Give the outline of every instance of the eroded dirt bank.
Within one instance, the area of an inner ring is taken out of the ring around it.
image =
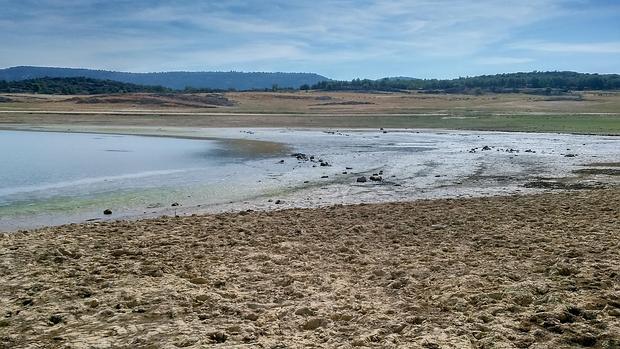
[[[0,347],[54,347],[65,348],[116,347],[205,347],[291,348],[314,347],[483,348],[560,348],[571,347],[618,348],[620,339],[620,189],[610,189],[530,196],[457,199],[229,214],[62,226],[29,232],[0,234]]]

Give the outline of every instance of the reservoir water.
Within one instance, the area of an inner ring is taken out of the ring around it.
[[[201,200],[212,203],[253,193],[247,187],[236,195],[235,190],[242,188],[248,173],[252,171],[252,162],[280,153],[277,147],[267,147],[251,149],[255,144],[231,146],[230,141],[218,140],[79,133],[14,131],[0,131],[0,226],[22,219],[36,220],[39,225],[56,224],[58,216],[83,218],[100,216],[103,209],[108,208],[130,215],[166,207],[177,201],[191,201],[192,194],[199,194]]]

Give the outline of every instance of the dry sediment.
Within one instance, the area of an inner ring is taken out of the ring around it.
[[[416,201],[411,203],[381,204],[150,219],[137,221],[71,225],[0,235],[0,348],[179,347],[317,348],[322,347],[441,348],[618,348],[620,337],[620,189],[611,189],[526,196]]]

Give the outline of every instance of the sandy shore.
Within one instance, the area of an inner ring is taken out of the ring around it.
[[[617,348],[620,342],[620,189],[612,189],[529,196],[442,200],[198,216],[74,225],[0,235],[0,348],[159,348],[190,347],[305,348],[366,347],[409,348]]]

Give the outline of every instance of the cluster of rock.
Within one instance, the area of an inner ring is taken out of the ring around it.
[[[321,166],[324,167],[328,167],[332,165],[328,162],[322,159],[318,159],[313,155],[308,156],[307,154],[303,153],[293,153],[295,154],[291,154],[291,156],[296,158],[298,161],[302,162],[306,162],[308,161],[317,163]],[[284,163],[284,160],[281,160],[280,163]]]
[[[382,170],[378,172],[380,173],[373,173],[373,175],[367,178],[368,177],[362,176],[357,178],[356,181],[358,183],[365,183],[369,180],[375,182],[379,182],[383,181],[383,176],[382,178],[383,172]]]
[[[475,153],[478,151],[489,151],[496,147],[492,146],[489,146],[485,145],[484,147],[480,148],[476,147],[469,150],[468,152],[471,153]],[[510,148],[503,149],[499,148],[495,150],[499,152],[501,151],[509,153],[519,153],[520,151],[521,150]],[[531,149],[528,149],[523,152],[530,153],[535,153],[537,152]]]

